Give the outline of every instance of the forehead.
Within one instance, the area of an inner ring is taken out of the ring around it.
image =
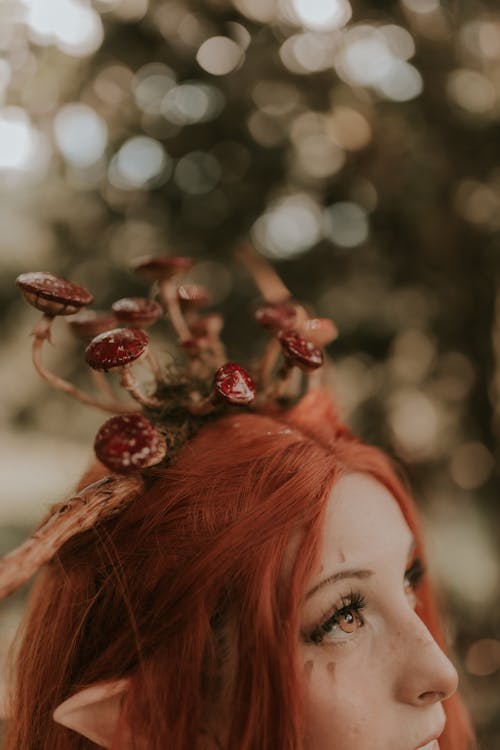
[[[322,566],[346,563],[369,564],[387,554],[388,548],[394,546],[407,550],[412,540],[412,533],[397,502],[388,489],[368,474],[354,473],[341,477],[332,490],[328,501],[323,532]]]

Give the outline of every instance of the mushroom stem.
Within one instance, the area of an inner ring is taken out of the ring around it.
[[[265,390],[267,387],[275,365],[280,353],[281,349],[279,341],[273,336],[268,342],[263,356],[261,362],[259,376],[259,382],[260,388]]]
[[[148,348],[146,358],[147,359],[156,381],[159,382],[163,381],[163,376],[160,364],[156,356],[152,350]]]
[[[290,298],[290,292],[270,265],[255,250],[249,243],[243,243],[236,251],[236,255],[246,268],[254,280],[262,295],[268,302],[273,303],[282,302]]]
[[[44,315],[41,320],[34,329],[32,333],[34,337],[33,341],[32,354],[33,364],[39,375],[51,385],[57,389],[62,391],[79,401],[87,405],[92,406],[106,412],[114,414],[119,413],[127,413],[135,410],[130,407],[116,400],[107,403],[99,401],[86,394],[71,383],[61,378],[45,368],[41,359],[41,352],[45,341],[50,340],[52,318],[48,316]]]
[[[324,383],[325,378],[325,374],[323,368],[312,371],[306,374],[307,380],[307,392],[315,390],[321,387]]]
[[[104,396],[113,400],[115,399],[115,395],[109,382],[105,376],[102,372],[91,369],[91,376],[97,388]]]
[[[277,379],[274,383],[270,385],[266,391],[266,397],[271,400],[283,398],[285,397],[287,390],[294,376],[294,367],[285,363],[280,371]]]
[[[160,282],[160,298],[167,310],[169,318],[181,341],[187,340],[191,338],[192,334],[181,310],[177,295],[177,288],[171,279],[165,279]]]
[[[19,547],[0,559],[0,599],[7,597],[26,582],[42,565],[49,561],[69,538],[90,528],[99,521],[117,514],[128,504],[139,496],[143,490],[143,480],[136,476],[123,477],[109,476],[88,486],[66,501],[51,508],[49,514],[34,533]]]
[[[137,401],[143,405],[155,408],[161,406],[161,402],[155,398],[146,396],[142,391],[137,380],[131,371],[130,366],[125,366],[120,369],[120,385]]]
[[[191,414],[196,415],[205,415],[209,414],[215,410],[216,406],[215,394],[213,393],[207,397],[199,400],[200,401],[191,400],[187,402],[186,407]]]
[[[227,356],[224,344],[218,335],[210,335],[209,338],[210,343],[213,354],[213,359],[214,365],[217,369],[223,364],[227,361]]]

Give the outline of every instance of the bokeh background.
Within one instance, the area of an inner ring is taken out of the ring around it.
[[[234,259],[234,249],[246,238],[272,263],[295,296],[336,321],[341,337],[328,348],[336,367],[327,371],[349,425],[366,439],[384,447],[404,465],[424,515],[432,567],[447,614],[448,635],[483,750],[500,748],[499,446],[500,434],[500,9],[497,0],[399,0],[68,0],[3,0],[0,4],[0,284],[3,334],[0,338],[1,448],[0,547],[6,552],[25,536],[51,503],[63,498],[90,459],[93,434],[103,418],[44,385],[31,368],[29,332],[39,316],[18,297],[14,277],[27,270],[49,270],[90,287],[101,310],[119,296],[146,294],[146,288],[127,268],[132,259],[143,254],[185,254],[201,259],[187,279],[210,287],[213,307],[226,314],[225,339],[232,357],[249,361],[265,344],[249,312],[259,295],[243,268]],[[90,388],[79,347],[59,320],[47,361],[62,375]],[[1,605],[0,650],[4,656],[24,607],[26,588]],[[161,326],[155,338],[160,350],[166,346]]]

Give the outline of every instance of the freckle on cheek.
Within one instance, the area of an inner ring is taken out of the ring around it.
[[[312,673],[313,667],[313,660],[309,660],[304,663],[304,667],[303,668],[306,679],[309,679]]]
[[[335,664],[332,662],[328,662],[326,666],[327,671],[329,674],[332,678],[335,672]]]

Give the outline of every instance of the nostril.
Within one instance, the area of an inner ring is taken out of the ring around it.
[[[425,704],[434,703],[442,700],[446,697],[446,693],[442,691],[425,691],[419,695],[419,702]]]

